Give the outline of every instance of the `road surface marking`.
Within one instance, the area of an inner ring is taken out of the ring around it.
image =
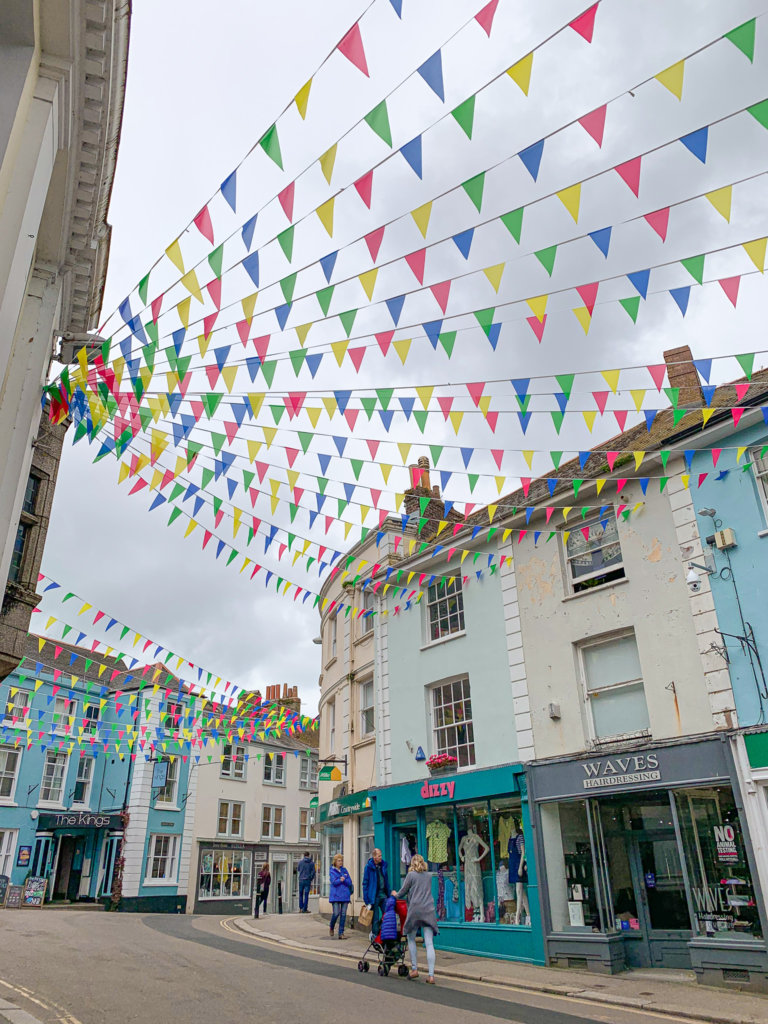
[[[19,985],[14,985],[0,978],[0,984],[25,999],[47,1011],[54,1010],[58,1011],[62,1015],[55,1019],[62,1021],[65,1024],[82,1024],[82,1022],[63,1007],[51,1000],[43,1000],[35,995],[31,990]],[[17,1015],[26,1012],[14,1007],[15,1017],[6,1019],[13,1020],[14,1024],[28,1024],[36,1019],[27,1014],[29,1020],[25,1023],[24,1018]]]

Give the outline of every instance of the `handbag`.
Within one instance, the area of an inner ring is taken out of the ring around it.
[[[364,905],[358,915],[358,921],[361,926],[368,927],[372,924],[373,916],[373,909],[368,907],[367,905]]]

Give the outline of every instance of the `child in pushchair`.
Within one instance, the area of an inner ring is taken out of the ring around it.
[[[393,966],[397,965],[398,976],[405,978],[408,974],[408,968],[404,961],[407,948],[407,940],[403,934],[403,928],[407,914],[407,903],[403,900],[397,900],[391,895],[386,902],[379,933],[371,941],[358,964],[358,971],[367,973],[371,967],[367,958],[369,954],[375,954],[378,962],[377,971],[380,976],[387,976]]]

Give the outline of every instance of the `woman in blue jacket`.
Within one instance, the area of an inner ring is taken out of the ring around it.
[[[330,884],[329,899],[332,905],[333,911],[330,923],[330,936],[334,937],[334,929],[338,919],[339,925],[338,936],[340,940],[345,939],[344,932],[347,910],[353,888],[353,882],[347,870],[343,865],[343,858],[341,854],[337,854],[333,859],[330,871]]]

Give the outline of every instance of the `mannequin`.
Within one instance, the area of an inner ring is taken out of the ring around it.
[[[508,878],[510,883],[514,882],[516,890],[516,903],[515,924],[520,925],[524,913],[526,920],[530,920],[530,914],[527,893],[527,872],[524,834],[518,821],[515,835],[511,837],[508,844],[509,860],[509,871]]]
[[[467,834],[462,839],[459,846],[459,858],[464,867],[465,891],[465,907],[472,907],[474,919],[480,920],[483,901],[482,874],[480,863],[490,849],[477,833],[476,826],[471,825]]]

